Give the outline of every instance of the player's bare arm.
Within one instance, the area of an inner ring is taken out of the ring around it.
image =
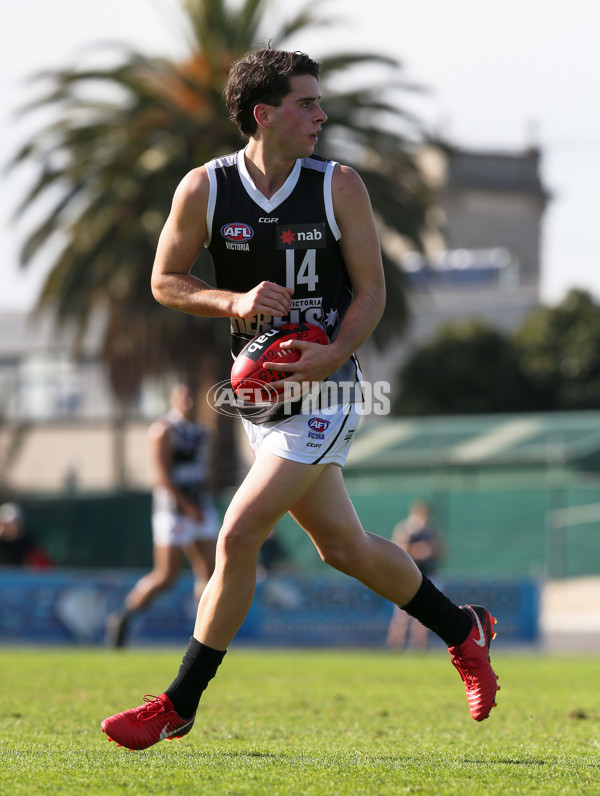
[[[169,216],[161,233],[153,268],[151,284],[154,297],[161,303],[172,308],[195,315],[210,317],[221,317],[234,316],[242,318],[250,318],[261,312],[280,318],[289,312],[291,292],[288,288],[269,282],[262,282],[246,294],[216,289],[194,276],[190,272],[207,238],[206,217],[209,192],[209,179],[205,168],[201,167],[188,173],[176,190]]]
[[[385,286],[379,241],[374,222],[370,200],[362,179],[352,168],[337,165],[332,184],[335,217],[341,232],[340,245],[353,290],[353,299],[347,311],[335,340],[329,347],[302,341],[290,341],[282,344],[282,348],[295,348],[301,351],[301,357],[294,365],[294,372],[286,381],[321,381],[342,365],[370,335],[380,319],[385,303]],[[272,370],[290,371],[290,365],[268,363]]]
[[[353,300],[347,311],[336,339],[331,347],[337,350],[341,361],[345,361],[371,334],[381,317],[385,304],[385,285],[379,240],[375,226],[370,199],[362,180],[352,168],[340,166],[335,169],[333,180],[333,196],[335,216],[341,232],[340,245],[353,290]]]

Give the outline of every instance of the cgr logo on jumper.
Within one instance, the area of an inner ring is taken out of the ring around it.
[[[228,249],[249,251],[248,241],[253,237],[254,233],[253,229],[249,226],[243,223],[227,223],[221,227],[221,234],[226,240],[226,246]]]
[[[308,434],[309,439],[315,439],[324,440],[324,433],[330,424],[330,421],[317,417],[313,417],[309,419],[308,424],[310,430]]]
[[[278,250],[285,249],[309,249],[322,248],[326,247],[326,230],[324,221],[310,224],[296,224],[288,225],[278,224],[276,228],[276,246]]]

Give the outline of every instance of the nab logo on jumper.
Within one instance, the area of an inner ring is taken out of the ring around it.
[[[285,249],[306,249],[325,248],[327,244],[326,239],[326,231],[324,221],[319,223],[305,224],[277,225],[276,230],[276,247],[278,250]]]

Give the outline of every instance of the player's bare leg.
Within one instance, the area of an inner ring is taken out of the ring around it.
[[[415,619],[410,623],[409,632],[409,646],[414,649],[423,651],[428,648],[429,631],[424,625]]]
[[[215,562],[215,540],[203,539],[205,540],[197,540],[183,547],[183,550],[191,566],[194,578],[194,597],[197,604],[214,570]]]
[[[201,694],[215,674],[228,646],[245,618],[253,597],[256,579],[256,563],[260,546],[278,520],[318,479],[325,466],[314,466],[288,461],[267,453],[259,453],[253,466],[234,497],[226,514],[217,545],[215,570],[200,600],[195,630],[176,678],[164,693],[142,705],[107,718],[101,725],[108,738],[132,749],[144,749],[161,740],[181,737],[190,731]]]
[[[223,651],[235,636],[251,605],[256,583],[256,563],[261,545],[276,523],[299,498],[318,480],[326,465],[314,466],[286,460],[271,454],[259,453],[251,469],[235,495],[226,513],[217,544],[215,570],[200,600],[194,632],[194,637],[203,644]]]
[[[105,640],[109,646],[118,648],[123,647],[126,643],[128,627],[133,614],[147,606],[157,594],[170,588],[179,574],[182,555],[180,549],[175,546],[162,546],[154,545],[153,552],[154,562],[152,571],[140,579],[126,597],[122,609],[108,615],[105,621]]]
[[[477,722],[487,718],[495,703],[497,680],[489,659],[489,645],[495,634],[493,627],[495,620],[486,609],[480,606],[456,606],[435,587],[428,578],[424,578],[408,554],[392,542],[364,531],[346,491],[340,469],[329,464],[321,477],[292,508],[290,513],[309,534],[324,561],[337,569],[356,578],[377,593],[398,605],[439,635],[448,646],[452,662],[463,680],[471,715]]]
[[[404,647],[406,640],[410,618],[407,613],[403,611],[396,605],[394,605],[393,614],[388,629],[386,640],[386,647],[397,649]]]
[[[160,592],[171,588],[179,574],[182,556],[180,548],[173,546],[162,546],[154,545],[154,565],[152,571],[139,580],[125,599],[125,606],[131,612],[138,611],[147,605]]]
[[[408,603],[418,590],[422,577],[414,562],[403,549],[391,541],[364,530],[345,488],[341,469],[334,465],[327,465],[321,477],[292,507],[291,514],[312,539],[322,559],[331,566],[358,579],[375,592],[398,605]]]

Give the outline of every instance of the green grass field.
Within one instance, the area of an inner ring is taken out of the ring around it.
[[[470,719],[461,681],[444,652],[404,656],[388,652],[322,651],[251,651],[233,648],[203,699],[193,732],[179,741],[163,742],[144,752],[130,752],[109,742],[98,726],[105,716],[140,703],[144,693],[160,693],[172,679],[184,650],[50,650],[35,648],[0,650],[2,681],[0,755],[0,793],[56,794],[313,794],[317,795],[426,793],[431,794],[600,793],[600,659],[593,657],[559,657],[501,652],[493,656],[502,687],[498,708],[480,725]]]

